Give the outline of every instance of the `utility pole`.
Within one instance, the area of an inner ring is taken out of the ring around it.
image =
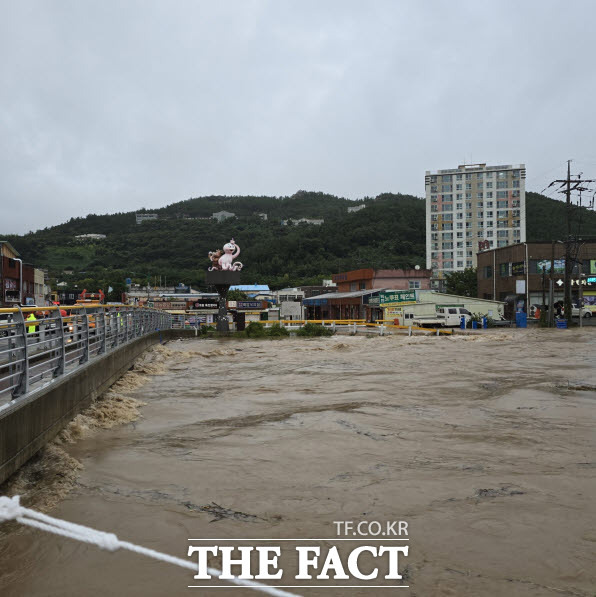
[[[572,191],[580,192],[580,206],[581,204],[581,192],[590,190],[586,184],[591,184],[596,182],[594,179],[582,179],[580,174],[573,179],[571,177],[571,172],[570,168],[571,160],[567,160],[567,175],[566,179],[559,179],[550,183],[549,187],[555,184],[560,184],[559,192],[565,194],[566,200],[566,208],[565,208],[567,228],[567,237],[565,241],[564,290],[564,312],[569,326],[572,321],[572,312],[571,285],[573,270],[573,265],[571,255],[571,249],[572,245],[577,246],[579,239],[573,237],[571,224],[572,220],[572,210],[576,207],[571,200]],[[553,260],[551,260],[551,278],[553,275]],[[554,242],[553,244],[553,256],[554,254]]]

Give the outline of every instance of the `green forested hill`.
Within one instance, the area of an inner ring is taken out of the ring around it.
[[[96,286],[112,285],[128,276],[141,283],[158,276],[167,277],[169,283],[185,282],[200,285],[208,265],[207,252],[219,248],[233,236],[242,249],[240,260],[246,265],[241,275],[246,283],[268,283],[275,287],[314,282],[337,272],[364,267],[390,268],[425,264],[425,201],[412,196],[387,193],[357,202],[321,193],[301,191],[290,197],[202,197],[176,203],[155,211],[161,219],[136,225],[134,212],[109,215],[90,215],[84,218],[74,218],[63,224],[21,236],[11,235],[3,237],[14,245],[27,262],[49,269],[52,276],[81,284],[91,290]],[[566,233],[563,204],[534,193],[527,193],[527,235],[529,241],[563,238]],[[584,212],[581,233],[596,235],[596,213]],[[321,226],[303,224],[282,226],[281,219],[304,218],[325,218]],[[220,210],[234,212],[237,217],[221,223],[203,219]],[[107,234],[107,239],[91,243],[79,243],[74,236],[89,233]],[[365,203],[366,209],[348,214],[347,207]],[[73,276],[65,276],[61,273],[67,266],[75,269]],[[257,213],[266,213],[269,218],[264,222]]]

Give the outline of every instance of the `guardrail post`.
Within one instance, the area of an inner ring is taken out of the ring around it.
[[[380,335],[383,336],[385,335],[385,328],[384,324],[381,324],[380,329],[379,327],[380,331]]]
[[[18,396],[27,393],[29,390],[29,364],[27,338],[27,330],[24,315],[19,307],[15,316],[17,328],[17,348],[18,348],[22,348],[23,359],[22,368],[20,372],[20,379],[13,391],[13,396]],[[19,347],[18,344],[22,345]]]
[[[57,315],[56,319],[56,323],[58,334],[58,349],[59,353],[58,360],[58,365],[54,371],[54,377],[58,376],[63,374],[65,370],[66,358],[64,323],[61,312],[60,307],[56,311]]]
[[[411,324],[408,328],[408,336],[411,337],[412,335],[412,328]]]
[[[115,338],[114,347],[117,347],[119,344],[119,327],[120,317],[118,317],[119,312],[113,312],[112,314],[115,321],[115,325],[114,326],[116,331],[115,332]]]
[[[85,363],[89,361],[89,317],[86,309],[84,308],[83,316],[82,320],[84,323],[85,336],[83,346],[83,353],[79,360],[79,364]],[[80,340],[83,340],[82,336]]]
[[[96,316],[96,334],[99,334],[100,342],[98,354],[103,354],[106,350],[106,334],[107,332],[106,327],[106,323],[105,310],[101,309]],[[101,320],[101,325],[98,324]]]

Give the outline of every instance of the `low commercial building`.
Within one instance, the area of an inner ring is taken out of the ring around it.
[[[554,302],[563,301],[564,295],[565,248],[561,242],[537,242],[516,244],[480,252],[477,256],[478,295],[483,298],[504,301],[513,308],[531,312],[530,305],[542,305],[543,301],[548,305],[549,289],[551,273],[551,262],[554,262],[553,273]],[[571,286],[573,303],[578,303],[581,286],[584,304],[596,306],[596,242],[587,242],[579,245],[573,255]]]
[[[353,292],[358,290],[379,289],[413,290],[418,289],[430,289],[431,270],[417,268],[405,269],[377,269],[367,268],[365,269],[355,270],[339,273],[332,276],[332,280],[337,285],[339,293],[348,292]]]
[[[147,221],[157,220],[159,216],[155,213],[137,213],[135,214],[136,220],[136,225],[141,224]]]
[[[212,219],[214,219],[218,221],[219,222],[225,221],[227,219],[235,217],[235,213],[231,212],[224,211],[220,211],[218,212],[214,212],[212,215]]]

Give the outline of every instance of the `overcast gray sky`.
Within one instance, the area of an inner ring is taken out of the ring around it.
[[[424,170],[455,167],[463,162],[527,163],[527,190],[541,191],[552,178],[564,175],[565,160],[574,157],[576,169],[596,178],[594,29],[596,2],[586,1],[347,1],[263,0],[181,1],[0,0],[0,169],[1,233],[19,233],[59,223],[73,216],[159,207],[194,196],[214,194],[289,195],[300,189],[322,191],[355,199],[388,191],[424,195]]]

